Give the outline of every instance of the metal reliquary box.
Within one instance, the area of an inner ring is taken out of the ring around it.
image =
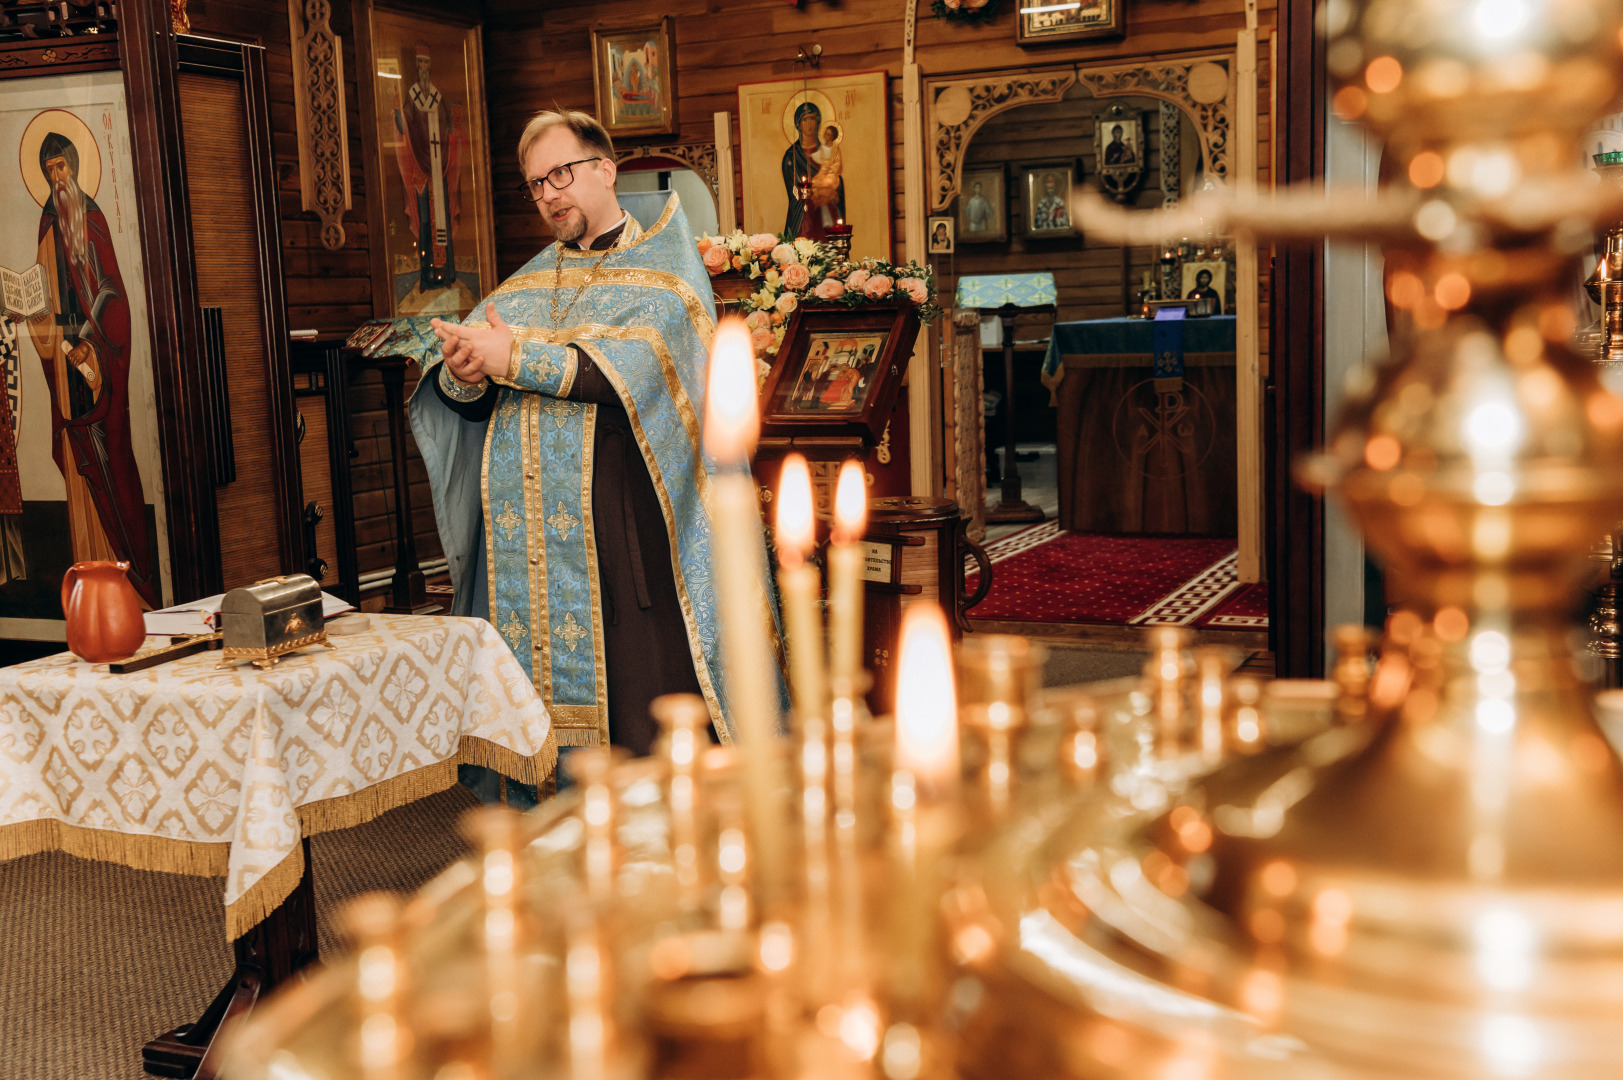
[[[232,590],[224,598],[220,615],[224,664],[251,659],[257,666],[268,668],[281,656],[305,647],[318,644],[330,646],[324,626],[321,589],[313,578],[303,573],[263,579],[251,586]]]

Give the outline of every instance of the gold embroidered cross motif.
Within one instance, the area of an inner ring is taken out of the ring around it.
[[[507,621],[500,626],[499,630],[511,648],[516,650],[519,642],[525,634],[527,627],[516,619],[516,612],[510,610]]]
[[[498,409],[498,412],[504,421],[510,421],[516,415],[520,408],[518,399],[510,394],[501,404]]]
[[[578,518],[569,513],[564,504],[559,500],[556,511],[545,520],[559,533],[562,540],[567,542],[574,527],[580,523]]]
[[[561,430],[571,417],[575,415],[579,408],[575,404],[559,399],[547,399],[542,409],[552,417],[556,427]]]
[[[579,641],[588,635],[588,630],[576,622],[572,612],[568,612],[562,625],[554,629],[554,633],[564,640],[567,648],[573,653]]]
[[[562,368],[548,353],[542,353],[535,362],[535,368],[536,378],[538,382],[544,381],[561,372]]]
[[[503,529],[508,539],[512,538],[517,527],[522,521],[522,517],[515,510],[511,501],[504,501],[501,513],[493,518],[495,523]]]

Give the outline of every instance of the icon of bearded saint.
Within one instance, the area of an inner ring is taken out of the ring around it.
[[[70,139],[52,131],[42,141],[38,162],[50,189],[40,218],[38,261],[44,269],[51,309],[29,321],[29,333],[42,361],[51,404],[52,455],[65,480],[74,559],[116,559],[130,562],[129,579],[143,599],[154,608],[160,604],[157,566],[147,525],[143,488],[131,442],[128,395],[131,336],[130,310],[106,218],[92,197],[78,186],[79,152]]]

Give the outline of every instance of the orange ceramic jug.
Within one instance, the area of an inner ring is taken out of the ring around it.
[[[127,578],[128,562],[87,561],[73,564],[65,574],[62,586],[62,604],[67,624],[67,643],[70,651],[83,660],[93,663],[101,663],[127,658],[138,651],[145,637],[143,610],[138,596]]]

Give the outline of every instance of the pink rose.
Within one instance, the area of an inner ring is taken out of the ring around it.
[[[751,333],[751,344],[757,354],[762,353],[775,343],[772,330],[768,328],[760,328]]]
[[[871,299],[880,299],[890,294],[894,284],[893,279],[886,275],[881,274],[869,277],[863,286],[863,294]]]
[[[771,251],[771,258],[774,263],[780,266],[799,263],[799,259],[792,245],[779,243]]]
[[[784,267],[782,274],[783,283],[786,288],[794,290],[804,289],[809,282],[810,270],[803,264],[796,262]]]
[[[798,298],[794,293],[785,292],[778,297],[774,305],[778,313],[787,315],[795,310],[798,305]]]
[[[745,319],[746,326],[752,331],[757,330],[769,325],[769,320],[768,313],[760,310],[756,310],[747,315]]]
[[[899,279],[896,283],[896,287],[905,292],[915,304],[925,304],[928,298],[928,290],[924,280],[913,277]]]
[[[846,286],[837,278],[829,277],[820,282],[814,291],[814,295],[821,300],[829,301],[837,299],[846,292]]]
[[[859,268],[851,272],[848,276],[846,282],[847,288],[852,289],[861,289],[869,279],[871,275],[868,270]]]
[[[760,233],[749,236],[747,245],[752,253],[758,257],[766,256],[778,244],[777,237],[769,233]]]
[[[702,258],[707,271],[712,275],[720,274],[728,269],[730,262],[729,252],[722,246],[712,246],[703,252]]]

